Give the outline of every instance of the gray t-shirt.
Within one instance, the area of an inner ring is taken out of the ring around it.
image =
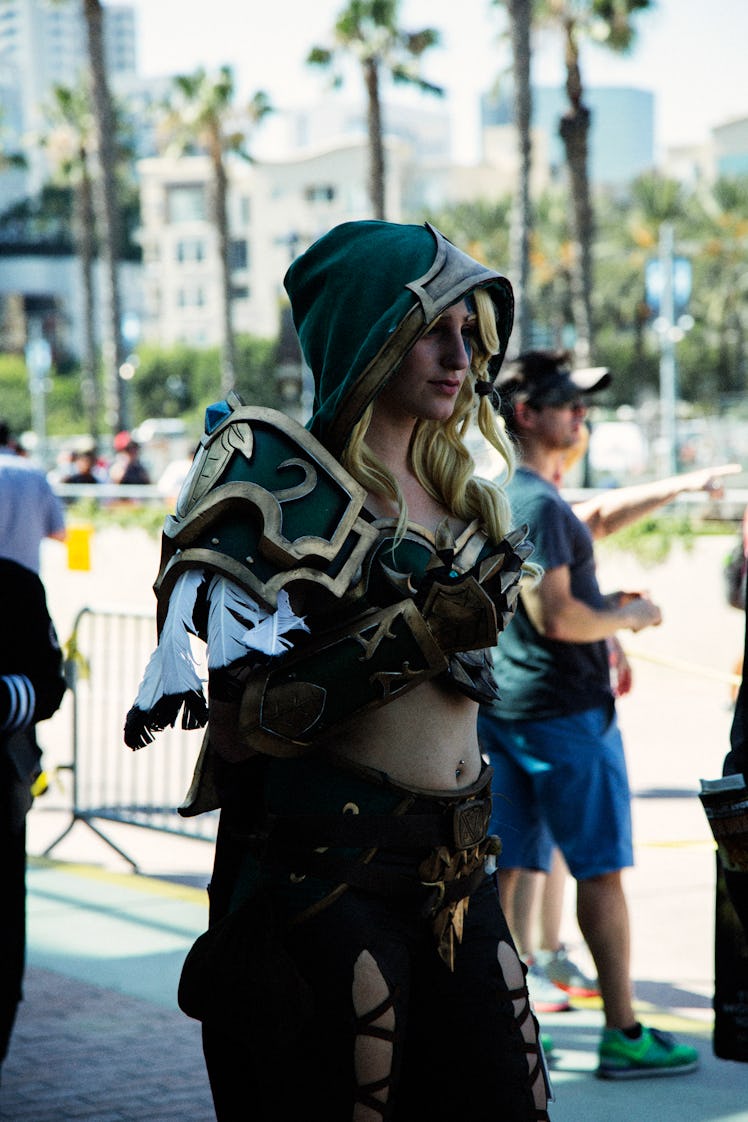
[[[547,639],[533,627],[520,599],[516,613],[493,654],[500,695],[493,709],[497,716],[513,719],[548,719],[611,704],[613,697],[610,682],[606,641],[575,643]],[[552,484],[526,468],[519,468],[508,489],[515,525],[526,523],[535,549],[532,558],[546,570],[568,565],[572,596],[594,608],[603,608],[605,603],[597,581],[591,534]]]
[[[45,537],[59,533],[65,529],[63,506],[52,490],[44,474],[22,457],[9,450],[0,448],[0,557],[13,560],[38,574],[40,563],[40,543]]]

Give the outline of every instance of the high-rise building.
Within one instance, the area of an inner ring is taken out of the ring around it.
[[[60,3],[53,0],[0,0],[0,92],[2,143],[6,152],[24,152],[28,168],[0,174],[0,212],[18,198],[36,193],[49,175],[44,152],[34,138],[46,129],[44,110],[55,85],[75,86],[86,64],[87,54],[86,31],[81,5],[77,3]],[[109,78],[115,90],[118,80],[132,76],[136,70],[135,10],[129,5],[110,5],[104,8],[104,36]]]
[[[743,116],[723,123],[713,128],[712,133],[715,167],[716,175],[726,177],[735,177],[748,175],[748,117]]]
[[[627,87],[588,87],[583,97],[592,114],[589,138],[589,174],[591,182],[596,185],[615,186],[625,184],[654,167],[654,95],[649,91]],[[547,156],[552,170],[559,171],[564,165],[564,154],[559,132],[559,123],[567,105],[566,93],[561,87],[539,86],[533,88],[533,128],[545,134],[547,141]],[[484,134],[494,127],[513,124],[513,108],[511,90],[498,95],[486,95],[481,101],[481,118]]]

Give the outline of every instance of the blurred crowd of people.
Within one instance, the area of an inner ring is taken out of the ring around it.
[[[126,485],[146,485],[152,482],[150,473],[142,459],[142,451],[139,443],[129,431],[123,430],[114,437],[112,458],[103,454],[92,437],[82,438],[62,454],[59,464],[50,474],[51,481],[67,484],[96,484],[109,482]]]

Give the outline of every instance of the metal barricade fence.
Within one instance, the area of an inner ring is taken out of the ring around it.
[[[217,811],[185,819],[176,812],[188,791],[203,732],[169,728],[158,734],[154,742],[134,753],[123,744],[124,718],[136,695],[142,674],[156,641],[155,615],[145,610],[84,608],[77,615],[69,643],[66,671],[73,698],[72,818],[65,831],[47,847],[47,856],[78,822],[83,822],[134,867],[135,863],[96,823],[108,821],[147,828],[214,842],[217,830]]]

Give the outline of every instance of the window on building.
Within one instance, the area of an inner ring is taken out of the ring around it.
[[[178,308],[192,308],[205,306],[205,292],[202,286],[185,286],[178,289],[176,295],[176,300]]]
[[[181,239],[177,242],[176,249],[176,260],[181,263],[200,262],[204,260],[205,254],[205,246],[202,239]]]
[[[251,218],[251,199],[247,196],[242,196],[240,200],[240,221],[243,226],[248,226]]]
[[[250,292],[249,286],[245,285],[236,285],[231,288],[231,300],[247,299],[249,298]]]
[[[167,190],[167,222],[173,224],[185,222],[205,220],[207,213],[205,185],[201,184],[181,184],[169,186]]]
[[[333,202],[336,196],[336,190],[333,185],[325,184],[313,184],[307,186],[304,190],[304,197],[307,202]]]
[[[233,271],[241,269],[246,269],[248,266],[248,245],[246,240],[242,239],[231,239],[229,243],[228,254],[229,267]]]

